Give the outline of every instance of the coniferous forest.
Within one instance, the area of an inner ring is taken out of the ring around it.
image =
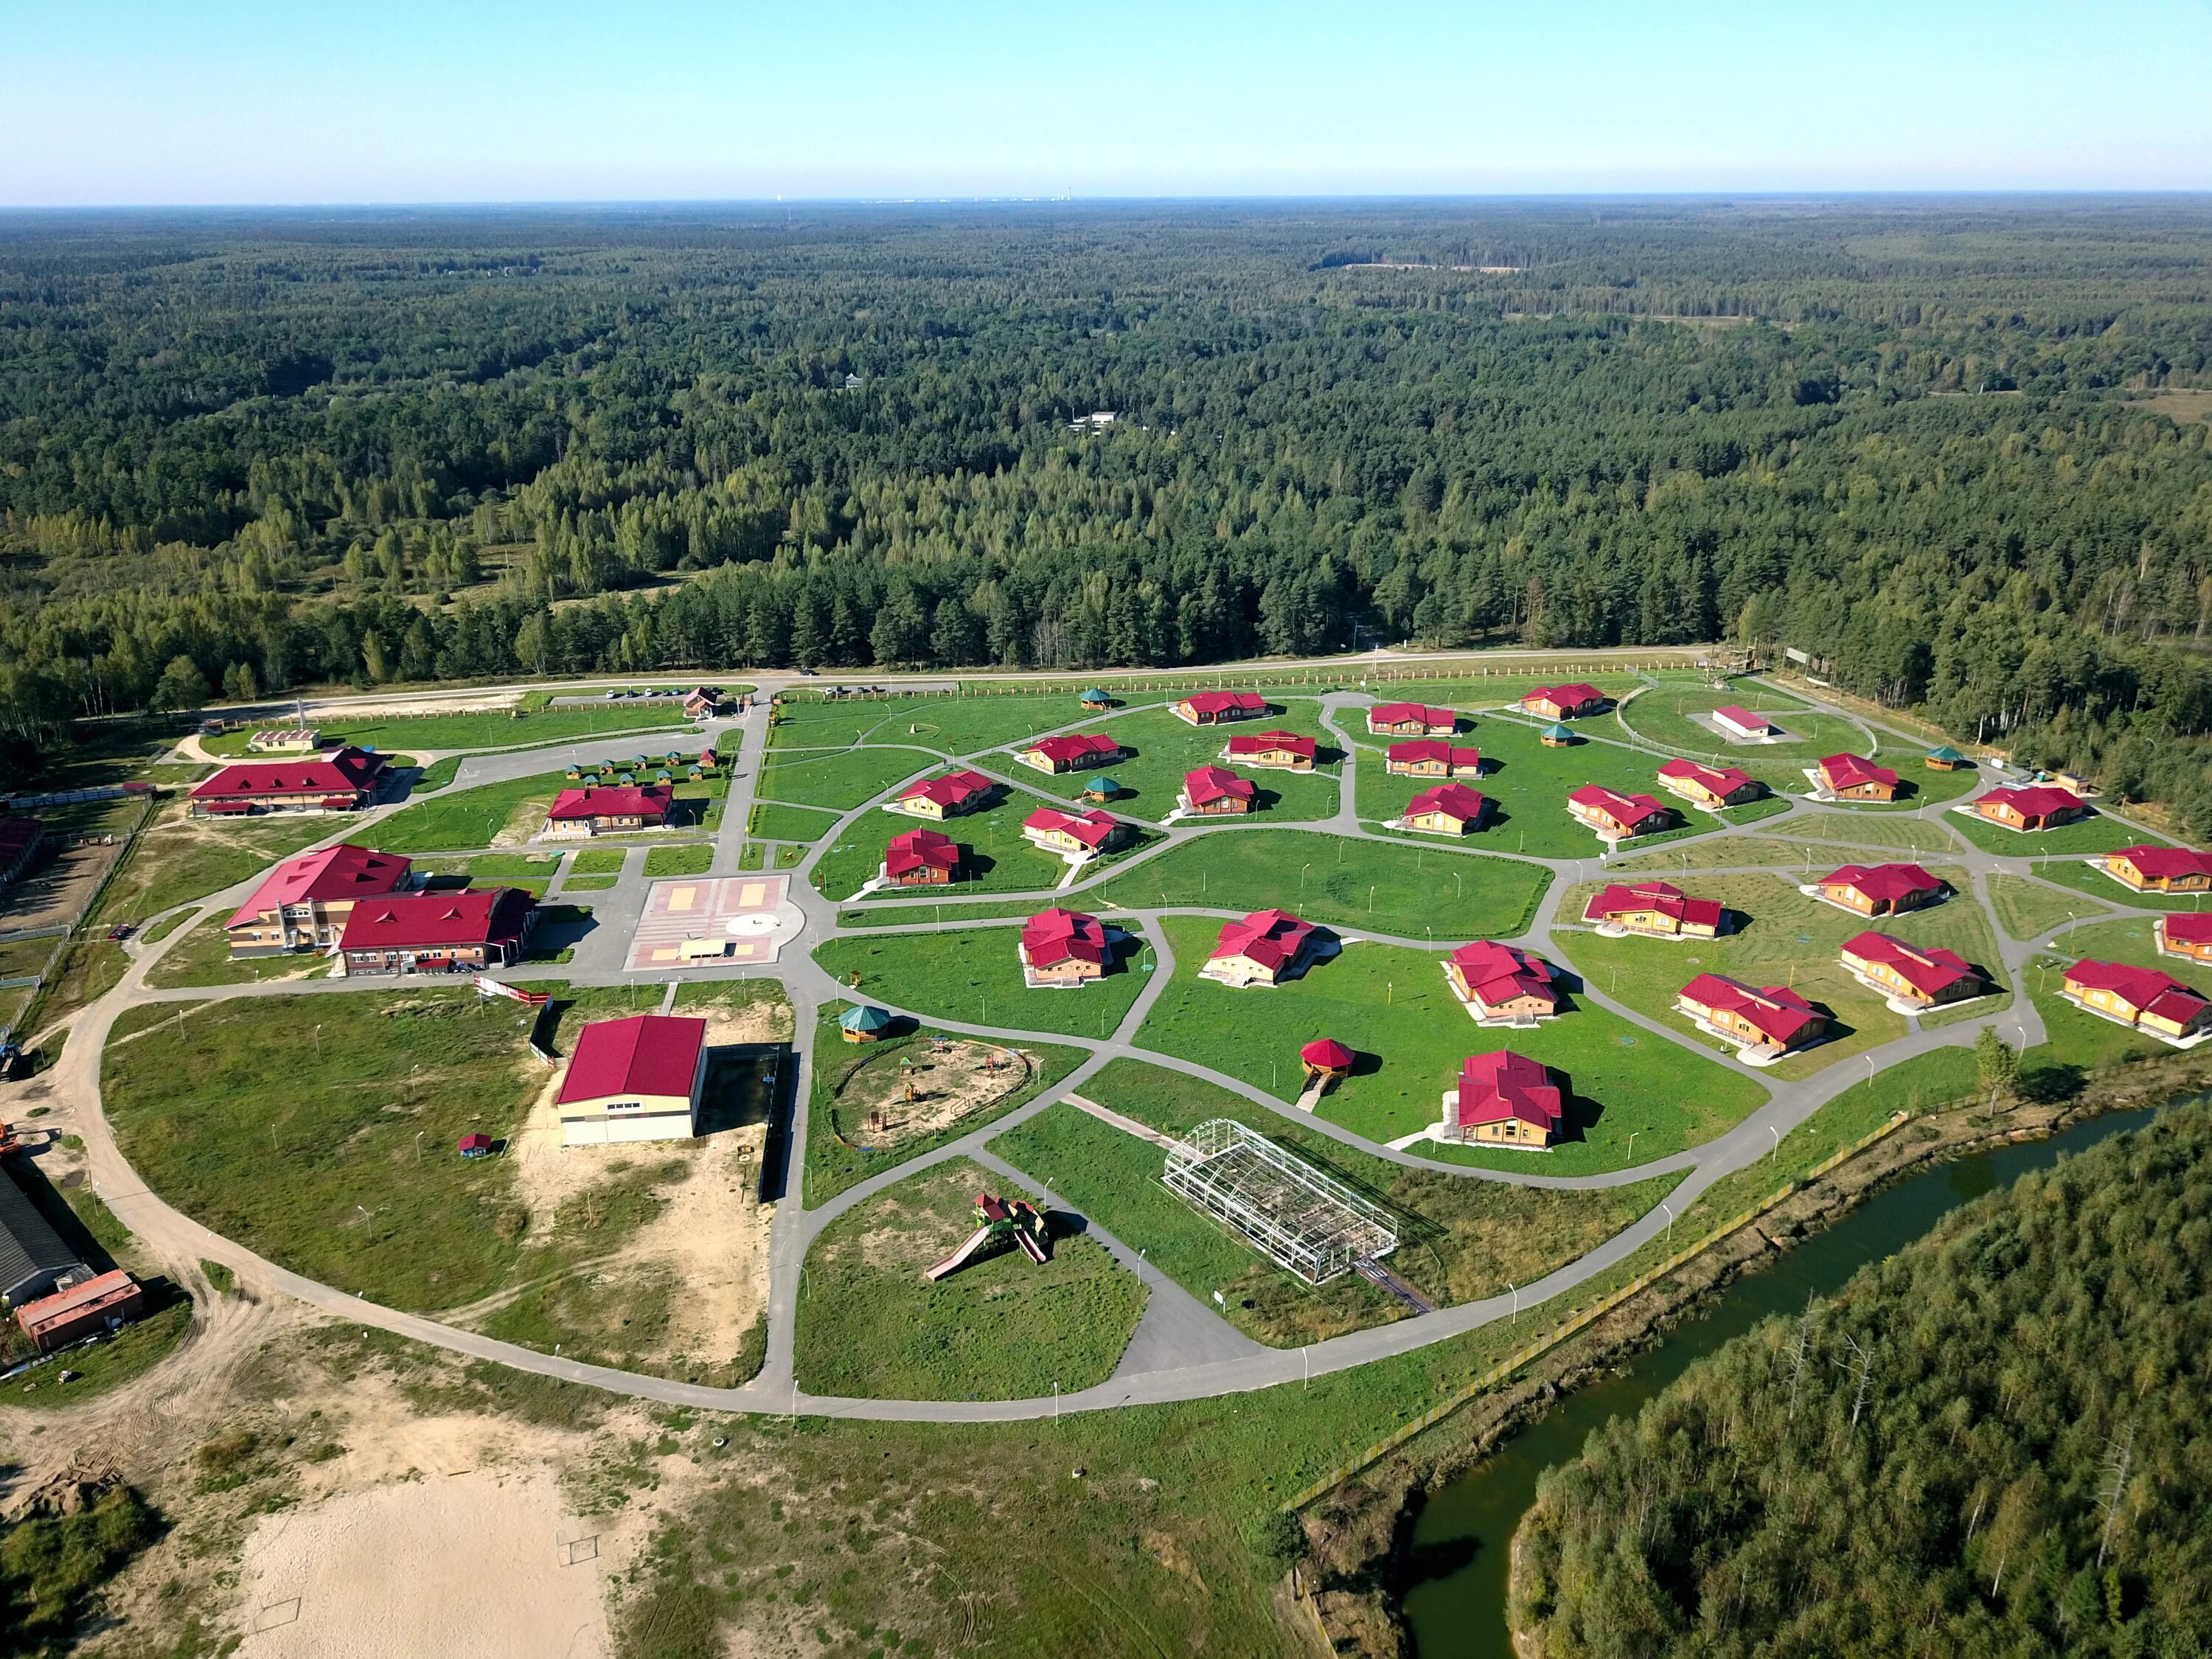
[[[0,221],[0,719],[17,749],[58,743],[78,718],[301,687],[599,670],[1176,664],[1398,642],[1582,646],[1722,640],[1812,652],[1836,684],[2038,761],[2088,768],[2118,799],[2162,800],[2182,828],[2211,835],[2212,558],[2212,205],[2184,198],[1874,200],[15,214]]]
[[[2195,1104],[1954,1212],[1929,1238],[1863,1271],[1835,1300],[1750,1332],[1692,1369],[1632,1419],[1614,1419],[1573,1462],[1547,1472],[1522,1532],[1513,1618],[1547,1659],[1674,1656],[2068,1656],[2181,1659],[2212,1650],[2212,1433],[2206,1417],[2212,1350],[2212,1111]]]

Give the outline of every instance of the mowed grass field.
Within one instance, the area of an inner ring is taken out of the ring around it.
[[[2150,910],[2195,910],[2212,908],[2212,894],[2164,894],[2136,891],[2080,858],[2044,860],[2033,866],[2039,881],[2056,884],[2111,904]],[[2075,906],[2077,915],[2089,915],[2095,907]]]
[[[364,719],[311,721],[325,743],[376,748],[381,751],[479,750],[530,746],[610,733],[625,733],[652,729],[696,729],[683,715],[679,700],[647,703],[627,702],[597,708],[546,708],[532,712],[500,710],[422,715],[379,715]],[[207,751],[226,757],[244,757],[252,730],[242,730],[202,741]]]
[[[965,849],[957,881],[942,890],[951,896],[1012,892],[1046,893],[1060,881],[1067,868],[1059,857],[1035,848],[1021,835],[1022,822],[1043,803],[1030,796],[1017,793],[1003,796],[994,807],[938,823],[880,810],[872,810],[849,823],[813,866],[812,882],[817,890],[833,902],[847,902],[878,873],[890,841],[902,834],[925,828],[943,834]],[[885,896],[929,896],[937,890],[884,890]]]
[[[772,802],[759,802],[754,806],[749,832],[764,840],[811,843],[829,833],[836,822],[836,814],[831,811],[787,805]]]
[[[1960,811],[1947,812],[1945,823],[1984,850],[2002,855],[2026,858],[2108,852],[2131,846],[2171,844],[2167,838],[2153,835],[2101,814],[2045,830],[2016,831]]]
[[[1204,906],[1249,910],[1277,906],[1320,923],[1419,938],[1426,928],[1444,939],[1512,936],[1524,930],[1551,878],[1541,865],[1425,847],[1375,842],[1311,831],[1253,825],[1208,831],[1128,868],[1091,890],[1097,902],[1133,908]]]
[[[1583,1193],[1535,1189],[1408,1168],[1361,1153],[1202,1080],[1168,1069],[1121,1059],[1085,1085],[1085,1097],[1166,1133],[1176,1134],[1208,1118],[1228,1117],[1243,1123],[1365,1194],[1398,1218],[1402,1243],[1390,1266],[1441,1305],[1477,1299],[1533,1279],[1592,1248],[1652,1206],[1672,1183],[1666,1179]],[[1163,1183],[1161,1149],[1060,1102],[994,1141],[991,1150],[1042,1181],[1206,1303],[1220,1290],[1226,1318],[1258,1340],[1288,1347],[1405,1316],[1402,1307],[1352,1273],[1317,1287],[1306,1285],[1267,1261],[1235,1234],[1191,1206]]]
[[[525,1046],[535,1011],[462,992],[413,991],[313,1000],[248,1000],[150,1011],[110,1045],[102,1066],[105,1107],[126,1157],[157,1194],[207,1226],[299,1273],[402,1310],[434,1310],[471,1303],[498,1289],[525,1246],[527,1215],[513,1195],[513,1167],[500,1158],[463,1160],[453,1151],[459,1135],[479,1131],[501,1139],[512,1133],[544,1078]]]
[[[2087,902],[2072,892],[2055,890],[2039,880],[1997,872],[1986,878],[1991,907],[2008,937],[2025,942],[2072,921],[2106,914],[2101,907]],[[2117,894],[2130,890],[2106,877],[2089,871],[2094,879]],[[2036,866],[2039,875],[2047,876],[2060,866]]]
[[[974,1196],[988,1191],[1012,1199],[1001,1178],[963,1158],[901,1181],[829,1224],[810,1251],[793,1331],[797,1381],[807,1391],[836,1395],[939,1400],[1011,1399],[1087,1388],[1110,1376],[1143,1310],[1147,1294],[1137,1277],[1121,1269],[1101,1244],[1073,1234],[1054,1237],[1048,1262],[1036,1265],[1011,1243],[936,1284],[924,1279],[923,1270],[958,1247],[975,1229]]]
[[[2166,1044],[2075,1007],[2060,995],[2064,969],[2084,957],[2154,969],[2203,996],[2212,998],[2212,968],[2182,958],[2162,957],[2156,949],[2154,917],[2148,915],[2082,926],[2063,933],[2030,964],[2022,975],[2046,1026],[2046,1042],[2034,1052],[2035,1058],[2072,1066],[2090,1067],[2174,1052]]]
[[[811,690],[787,694],[769,739],[771,750],[811,747],[843,748],[863,744],[919,745],[955,755],[970,755],[1018,738],[1096,718],[1081,709],[1076,687],[1065,691],[831,700]]]
[[[220,912],[198,923],[190,933],[169,948],[148,972],[145,982],[153,988],[228,985],[328,975],[332,963],[329,956],[315,951],[232,960],[223,924],[226,915]]]
[[[407,853],[467,850],[490,847],[497,841],[519,842],[535,831],[558,793],[569,786],[560,774],[553,773],[442,793],[428,800],[406,805],[377,825],[369,838],[382,850]]]
[[[1198,978],[1220,924],[1204,918],[1169,918],[1164,926],[1177,959],[1175,974],[1138,1033],[1141,1046],[1210,1066],[1290,1102],[1301,1086],[1297,1048],[1318,1036],[1335,1036],[1362,1057],[1352,1075],[1322,1100],[1320,1114],[1375,1141],[1388,1141],[1435,1123],[1466,1055],[1506,1048],[1564,1072],[1571,1097],[1567,1139],[1547,1153],[1424,1146],[1424,1154],[1502,1168],[1572,1176],[1626,1167],[1631,1132],[1638,1163],[1698,1144],[1739,1121],[1768,1097],[1764,1086],[1588,1003],[1533,1031],[1479,1028],[1450,992],[1441,967],[1443,954],[1362,942],[1285,986],[1234,990]]]
[[[102,896],[99,915],[101,921],[139,920],[247,880],[276,862],[328,838],[343,838],[349,831],[344,819],[321,814],[273,815],[228,822],[189,818],[181,803],[165,808],[143,832]]]
[[[1206,764],[1222,764],[1257,786],[1255,822],[1308,820],[1334,816],[1338,805],[1340,744],[1320,725],[1316,703],[1293,699],[1275,716],[1194,728],[1164,708],[1115,711],[1081,726],[1083,733],[1104,732],[1133,752],[1103,767],[1055,775],[1033,771],[1010,754],[988,757],[994,769],[1020,779],[1030,787],[1073,801],[1097,775],[1111,775],[1126,791],[1106,805],[1116,816],[1158,822],[1174,810],[1185,774]],[[1321,760],[1312,773],[1297,774],[1230,763],[1221,757],[1231,736],[1283,730],[1316,738]]]
[[[884,747],[823,750],[771,750],[763,762],[756,792],[760,800],[842,811],[849,811],[909,776],[946,769],[940,758],[916,749]]]
[[[923,1018],[1103,1039],[1118,1025],[1151,975],[1139,969],[1142,938],[1121,933],[1109,974],[1079,989],[1032,989],[1026,987],[1018,955],[1018,926],[1003,926],[834,939],[816,948],[815,962],[843,985],[853,986],[854,997],[910,1011]]]

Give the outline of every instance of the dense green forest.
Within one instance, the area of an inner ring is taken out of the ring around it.
[[[1683,1656],[1847,1659],[1851,1656],[2200,1656],[2212,1648],[2212,1110],[2191,1105],[1955,1212],[1927,1240],[1863,1272],[1835,1300],[1747,1334],[1686,1373],[1632,1420],[1613,1419],[1575,1462],[1547,1473],[1522,1534],[1514,1622],[1539,1628],[1547,1659]]]
[[[596,668],[1170,664],[1395,641],[1591,645],[1733,639],[1815,652],[1838,684],[2042,759],[2088,765],[2122,796],[2155,796],[2212,833],[2212,679],[2200,654],[2212,617],[2212,465],[2204,417],[2212,382],[2212,204],[2189,198],[1868,201],[53,214],[0,216],[0,718],[18,736],[51,742],[74,717],[295,687]]]

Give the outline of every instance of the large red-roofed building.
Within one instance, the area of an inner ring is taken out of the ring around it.
[[[1559,1011],[1559,994],[1549,964],[1515,945],[1480,939],[1457,948],[1446,961],[1448,981],[1455,994],[1479,1022],[1523,1023],[1555,1016]]]
[[[2212,913],[2170,912],[2158,917],[2154,929],[2160,953],[2212,963]]]
[[[1047,806],[1034,811],[1023,823],[1023,836],[1042,849],[1059,854],[1089,857],[1111,849],[1127,837],[1128,826],[1102,810],[1093,808],[1079,811]]]
[[[691,1138],[696,1133],[708,1058],[704,1018],[650,1014],[594,1023],[581,1029],[556,1098],[566,1146],[593,1145]]]
[[[278,865],[224,925],[234,960],[336,946],[356,902],[392,893],[406,884],[411,865],[409,859],[343,843],[292,858]]]
[[[902,791],[896,802],[898,809],[912,816],[939,821],[975,810],[988,799],[994,786],[990,780],[972,770],[962,769],[934,777],[915,781]]]
[[[1103,976],[1109,958],[1109,942],[1105,928],[1094,916],[1056,907],[1030,917],[1021,930],[1017,951],[1030,988],[1085,984]]]
[[[1598,689],[1583,682],[1534,689],[1522,699],[1524,710],[1542,719],[1556,720],[1601,712],[1607,700]]]
[[[664,828],[673,801],[672,785],[587,786],[560,792],[549,811],[541,833],[552,837],[584,836]]]
[[[1186,774],[1178,803],[1183,811],[1195,816],[1244,815],[1255,810],[1256,787],[1252,782],[1221,767],[1207,765]]]
[[[1971,803],[1975,814],[1986,821],[2018,830],[2034,831],[2054,828],[2087,817],[2089,806],[2071,791],[2053,786],[2002,787],[1990,789]]]
[[[346,976],[479,971],[511,963],[520,957],[536,910],[530,893],[516,888],[496,888],[380,896],[356,902],[338,940]]]
[[[1504,1050],[1467,1057],[1455,1088],[1444,1094],[1443,1117],[1435,1133],[1437,1139],[1537,1150],[1548,1149],[1564,1125],[1564,1095],[1544,1065],[1524,1055]]]
[[[1725,705],[1713,710],[1712,720],[1727,732],[1741,738],[1759,739],[1773,735],[1775,729],[1771,723],[1763,717],[1738,705]]]
[[[1751,987],[1722,975],[1701,972],[1679,992],[1675,1007],[1700,1026],[1745,1048],[1778,1054],[1803,1045],[1821,1035],[1827,1019],[1793,990],[1784,986]]]
[[[1853,754],[1841,753],[1820,759],[1815,769],[1821,791],[1835,799],[1889,801],[1895,799],[1899,786],[1899,774]]]
[[[1899,1001],[1923,1008],[1976,998],[1986,989],[1984,981],[1963,957],[1946,948],[1916,945],[1870,930],[1847,939],[1838,950],[1841,964],[1863,982]]]
[[[2064,971],[2062,994],[2087,1010],[2169,1041],[2184,1042],[2212,1029],[2212,1005],[2178,981],[2154,969],[2085,957]]]
[[[193,788],[188,799],[192,816],[240,816],[256,812],[307,811],[356,811],[367,805],[379,787],[386,757],[348,746],[323,759],[257,761],[226,766]]]
[[[2135,890],[2157,892],[2199,892],[2212,890],[2212,855],[2187,848],[2137,845],[2105,854],[2100,863],[2106,872]]]
[[[1271,705],[1257,693],[1217,690],[1194,694],[1172,704],[1170,712],[1194,726],[1264,716],[1271,711]]]
[[[1480,748],[1456,746],[1441,738],[1421,738],[1391,744],[1386,751],[1386,772],[1403,775],[1440,778],[1480,775],[1483,768]]]
[[[1668,883],[1655,881],[1607,885],[1586,903],[1583,921],[1600,928],[1662,937],[1715,938],[1719,933],[1725,910],[1719,901],[1691,897]]]
[[[1486,798],[1465,784],[1454,781],[1436,785],[1413,796],[1401,821],[1407,829],[1462,836],[1478,829],[1487,808]]]
[[[1437,732],[1449,734],[1456,730],[1457,718],[1455,711],[1443,708],[1429,707],[1415,702],[1392,702],[1371,706],[1367,715],[1367,729],[1371,735],[1394,735],[1423,737]]]
[[[902,887],[948,884],[953,880],[961,863],[959,845],[937,831],[923,829],[904,832],[890,839],[879,873],[882,879],[890,884]]]
[[[1018,760],[1035,769],[1053,775],[1108,763],[1118,757],[1121,751],[1118,742],[1105,733],[1060,735],[1036,740],[1016,751]]]
[[[50,1352],[94,1334],[121,1328],[140,1315],[143,1306],[143,1289],[127,1271],[118,1268],[92,1276],[15,1308],[16,1322],[40,1352]]]
[[[1674,811],[1649,795],[1623,793],[1594,784],[1583,786],[1569,793],[1567,803],[1570,814],[1606,840],[1623,839],[1667,829],[1676,820]]]
[[[1233,987],[1279,983],[1299,974],[1319,939],[1315,926],[1280,909],[1271,908],[1255,912],[1224,926],[1201,975]]]
[[[1226,756],[1232,763],[1265,769],[1310,771],[1315,767],[1318,748],[1315,738],[1279,730],[1253,734],[1231,735],[1227,743]]]

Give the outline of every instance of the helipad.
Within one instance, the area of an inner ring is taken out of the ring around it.
[[[785,875],[763,873],[717,878],[684,878],[653,883],[632,939],[626,968],[630,971],[663,970],[671,967],[763,964],[775,962],[787,921],[794,927],[799,920],[795,908],[787,905]]]

